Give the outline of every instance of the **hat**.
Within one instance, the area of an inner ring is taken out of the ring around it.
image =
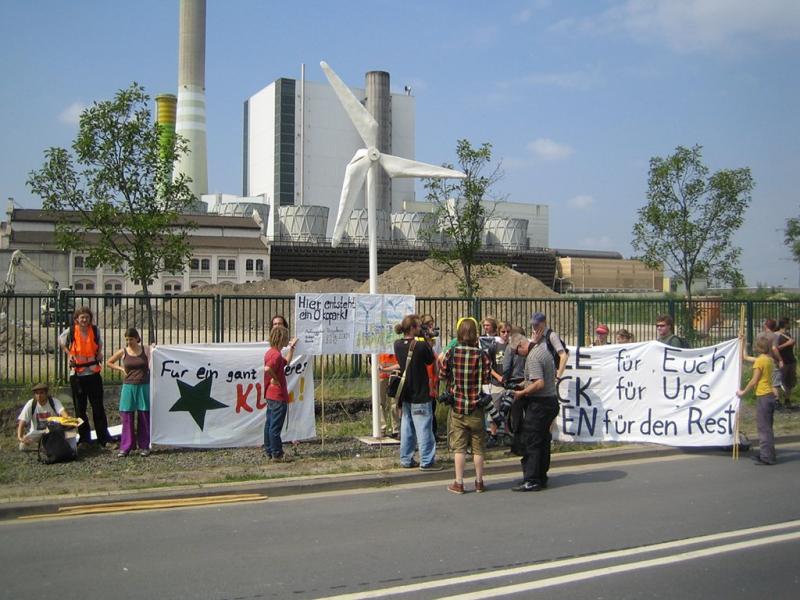
[[[38,382],[40,383],[36,383],[32,388],[33,393],[37,391],[44,390],[46,391],[50,389],[49,388],[48,384],[42,382]]]
[[[599,324],[596,328],[596,333],[604,335],[609,333],[609,329],[606,325],[602,324]]]
[[[536,325],[537,324],[545,321],[546,317],[544,313],[540,312],[535,312],[532,316],[531,320],[532,324]]]

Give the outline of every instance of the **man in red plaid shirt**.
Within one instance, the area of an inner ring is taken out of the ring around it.
[[[461,321],[457,329],[457,345],[446,352],[441,377],[446,382],[453,397],[453,403],[451,407],[449,443],[455,458],[455,481],[447,487],[449,491],[460,494],[464,494],[463,477],[466,461],[466,451],[468,446],[472,448],[476,473],[475,492],[481,492],[485,489],[483,479],[485,444],[486,440],[484,409],[479,404],[482,382],[490,382],[492,365],[490,357],[478,347],[477,323],[474,319],[468,318]],[[495,424],[492,431],[496,431]]]

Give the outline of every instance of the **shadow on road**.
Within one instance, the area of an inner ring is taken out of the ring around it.
[[[569,473],[551,476],[548,482],[548,488],[559,488],[573,485],[577,485],[599,483],[615,481],[627,477],[627,472],[620,470],[600,470],[583,473]]]

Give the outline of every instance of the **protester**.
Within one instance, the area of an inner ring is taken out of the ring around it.
[[[380,394],[381,411],[380,420],[380,429],[381,437],[384,437],[387,433],[392,437],[399,438],[400,428],[400,420],[396,400],[388,396],[388,384],[391,374],[399,372],[400,367],[394,354],[388,353],[382,353],[378,355],[379,366]]]
[[[510,338],[504,353],[502,371],[503,375],[502,379],[504,386],[508,387],[509,385],[519,383],[524,380],[524,369],[529,346],[529,339],[522,333],[515,333]]]
[[[686,347],[685,341],[673,332],[674,321],[670,315],[661,315],[656,318],[657,340],[658,341],[668,346],[680,348]]]
[[[537,312],[532,315],[531,326],[532,324],[532,341],[535,345],[542,341],[550,354],[558,357],[558,364],[555,364],[557,378],[561,378],[567,365],[568,355],[559,335],[551,329],[547,327],[545,314],[541,312]]]
[[[542,335],[530,350],[525,363],[525,383],[522,389],[514,392],[514,404],[520,403],[520,407],[523,412],[521,426],[515,433],[515,447],[519,449],[522,456],[521,462],[523,474],[523,482],[511,489],[518,492],[542,491],[548,484],[547,473],[549,469],[551,436],[549,430],[552,422],[558,414],[558,401],[556,393],[556,378],[554,361]]]
[[[103,362],[103,342],[98,328],[92,324],[94,313],[86,306],[80,306],[74,312],[72,326],[64,330],[59,336],[59,344],[69,357],[70,375],[70,384],[76,416],[84,421],[79,428],[79,444],[91,444],[91,431],[88,421],[87,408],[91,405],[97,440],[101,446],[114,448],[114,444],[108,429],[108,422],[103,402],[104,390],[101,374],[101,366]]]
[[[608,326],[604,324],[599,324],[594,331],[596,335],[592,345],[595,346],[601,346],[609,344],[608,338],[609,330]]]
[[[68,413],[59,400],[49,395],[49,386],[45,383],[37,383],[32,388],[33,398],[27,401],[18,416],[16,433],[19,444],[19,450],[37,450],[39,439],[47,430],[47,419],[56,416],[67,417]]]
[[[791,400],[792,391],[796,384],[797,378],[797,363],[794,351],[795,341],[791,336],[788,330],[790,320],[785,317],[779,320],[778,326],[776,346],[783,364],[781,371],[781,377],[783,397],[783,405],[785,409],[792,410],[794,407]]]
[[[418,315],[412,314],[406,316],[395,328],[396,333],[404,335],[401,339],[396,340],[394,344],[394,352],[401,370],[401,387],[397,397],[401,412],[400,463],[405,468],[419,467],[423,471],[434,471],[443,469],[435,463],[436,457],[435,439],[432,427],[432,411],[429,393],[429,384],[426,366],[434,361],[433,351],[427,342],[417,340],[421,333],[421,322]],[[420,461],[418,464],[413,457],[418,444]]]
[[[271,322],[271,328],[278,326],[281,326],[289,329],[288,323],[286,319],[283,315],[277,314],[272,317]]]
[[[285,370],[287,365],[291,363],[297,341],[296,337],[289,340],[289,332],[287,328],[281,325],[276,325],[271,330],[269,336],[270,347],[265,354],[264,359],[265,385],[264,384],[267,407],[264,429],[264,449],[267,459],[283,462],[289,462],[289,458],[284,454],[281,433],[288,410],[289,396]],[[288,350],[286,358],[281,353],[281,349],[288,345]]]
[[[486,316],[482,322],[483,330],[482,337],[494,337],[498,335],[498,320],[491,316]]]
[[[146,458],[150,453],[150,356],[148,351],[141,343],[141,337],[135,328],[129,328],[125,334],[126,346],[113,354],[106,363],[109,368],[119,371],[124,375],[120,396],[119,411],[122,427],[121,441],[118,456],[125,457],[138,447],[140,455]]]
[[[618,330],[615,335],[615,339],[617,344],[625,344],[634,342],[634,337],[632,333],[628,330],[623,328]]]
[[[774,441],[773,422],[776,400],[771,383],[774,363],[770,355],[773,346],[770,337],[760,333],[755,342],[755,347],[758,354],[757,358],[744,354],[744,360],[754,363],[752,377],[746,387],[737,391],[739,398],[745,395],[751,390],[755,390],[757,427],[759,439],[759,454],[753,458],[756,465],[773,465],[777,462]]]
[[[775,363],[775,368],[772,373],[772,387],[776,400],[780,395],[780,389],[782,385],[782,370],[784,367],[784,363],[777,347],[778,343],[778,323],[773,319],[769,318],[764,320],[762,333],[770,341],[771,347],[770,355]]]
[[[484,408],[478,404],[483,381],[489,380],[491,376],[491,362],[486,354],[479,349],[477,329],[473,320],[464,320],[457,330],[457,345],[447,352],[442,377],[446,382],[453,399],[449,415],[449,445],[454,454],[455,470],[455,480],[447,488],[451,493],[464,494],[463,478],[466,461],[466,452],[469,447],[472,451],[476,477],[474,490],[482,493],[485,489],[483,476],[486,439]],[[496,431],[496,424],[492,432]]]
[[[426,314],[421,316],[421,336],[420,340],[427,342],[433,351],[434,357],[434,362],[425,366],[428,374],[429,390],[429,396],[431,400],[432,417],[431,422],[435,440],[438,434],[438,425],[436,415],[436,405],[439,394],[439,372],[436,349],[437,345],[438,330],[433,315]]]

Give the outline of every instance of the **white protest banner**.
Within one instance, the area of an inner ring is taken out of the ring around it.
[[[262,446],[266,411],[263,360],[269,346],[265,343],[164,345],[155,347],[152,357],[150,389],[151,393],[151,441],[158,444],[209,448]],[[313,362],[309,355],[297,355],[286,369],[290,400],[286,420],[281,435],[284,442],[315,438]]]
[[[298,349],[307,354],[365,354],[389,351],[395,338],[393,327],[406,315],[414,312],[415,297],[410,295],[374,294],[295,294],[295,331],[298,338]]]
[[[735,424],[739,407],[738,388],[741,375],[738,340],[731,340],[715,346],[693,349],[674,348],[655,342],[570,349],[568,368],[558,387],[561,404],[556,439],[563,441],[592,442],[600,441],[645,442],[677,446],[728,446],[733,444]]]

